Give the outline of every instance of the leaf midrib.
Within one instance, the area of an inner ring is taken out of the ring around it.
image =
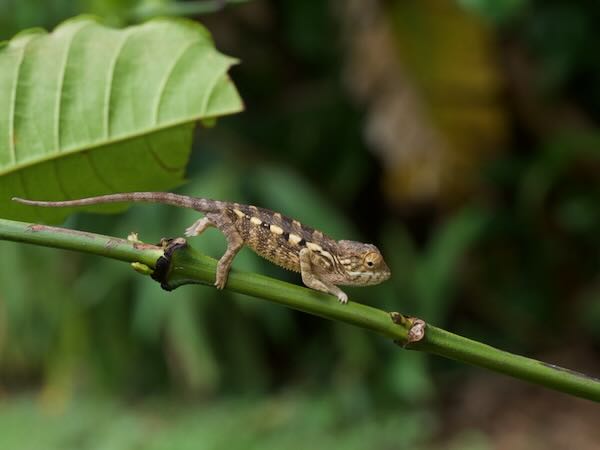
[[[139,132],[122,136],[117,138],[110,139],[97,143],[84,146],[76,147],[66,151],[55,152],[50,154],[45,158],[40,158],[25,162],[12,165],[5,169],[0,169],[0,176],[19,171],[25,168],[57,159],[76,153],[83,152],[87,150],[91,150],[110,145],[124,142],[170,128],[181,126],[200,119],[201,118],[189,118],[165,123],[160,126],[156,126],[152,128],[140,130]],[[203,119],[207,119],[237,112],[238,108],[219,110],[218,115],[201,117]]]

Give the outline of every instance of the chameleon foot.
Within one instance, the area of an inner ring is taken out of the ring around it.
[[[151,276],[154,280],[158,281],[163,289],[167,291],[171,291],[175,288],[170,285],[168,281],[168,277],[171,267],[171,261],[173,253],[180,248],[187,246],[187,241],[183,238],[168,239],[163,238],[159,244],[164,250],[163,255],[159,257],[156,262],[154,270]]]
[[[217,289],[221,290],[224,288],[227,281],[227,274],[224,275],[224,276],[220,274],[217,272],[216,280],[214,284],[214,285]]]
[[[204,232],[208,228],[214,226],[211,220],[207,217],[203,217],[202,219],[198,220],[193,224],[185,230],[185,236],[191,237],[199,235]]]
[[[341,304],[347,304],[348,300],[348,295],[343,292],[339,292],[336,296]]]

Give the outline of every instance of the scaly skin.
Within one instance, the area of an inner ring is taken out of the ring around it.
[[[161,192],[136,192],[107,195],[59,202],[29,200],[17,198],[12,200],[29,205],[47,207],[73,207],[116,202],[144,202],[168,204],[198,210],[206,215],[186,229],[185,236],[197,236],[209,227],[217,227],[225,236],[228,243],[227,250],[218,262],[215,286],[220,289],[224,288],[234,257],[245,244],[262,257],[289,270],[300,272],[305,285],[316,290],[332,294],[342,303],[346,303],[349,297],[336,285],[350,285],[363,286],[381,283],[390,277],[390,271],[377,247],[370,244],[344,240],[336,241],[321,232],[273,211],[253,206]]]

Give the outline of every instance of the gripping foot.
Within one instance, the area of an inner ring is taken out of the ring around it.
[[[183,238],[162,238],[159,244],[164,250],[164,254],[157,259],[155,268],[151,276],[154,280],[160,283],[162,290],[171,291],[176,288],[168,284],[168,277],[171,267],[171,261],[173,253],[177,250],[186,247],[188,242]]]

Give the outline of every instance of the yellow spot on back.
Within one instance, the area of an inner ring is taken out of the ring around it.
[[[252,223],[256,225],[261,225],[262,223],[261,219],[258,218],[253,216],[250,220],[251,222]]]
[[[280,227],[276,225],[271,224],[270,227],[270,231],[275,234],[280,235],[284,234],[283,233],[283,229]]]
[[[238,209],[235,209],[233,210],[236,215],[241,218],[242,218],[246,215],[243,212]]]
[[[291,233],[289,235],[289,242],[293,244],[298,244],[302,239],[301,237],[295,234]]]

